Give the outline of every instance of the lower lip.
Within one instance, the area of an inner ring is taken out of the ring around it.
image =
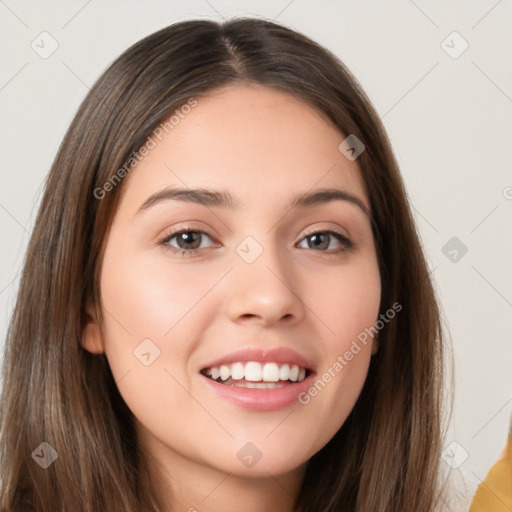
[[[298,395],[308,389],[314,374],[312,373],[301,382],[286,385],[279,388],[269,389],[247,388],[222,384],[203,375],[199,375],[213,391],[228,401],[244,409],[255,411],[273,411],[283,409],[298,401]]]

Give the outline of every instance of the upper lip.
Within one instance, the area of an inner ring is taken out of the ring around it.
[[[241,349],[221,357],[201,367],[201,371],[208,368],[217,367],[238,362],[248,362],[252,361],[261,363],[274,362],[284,364],[288,363],[294,365],[313,371],[314,369],[313,364],[304,356],[293,350],[286,347],[271,348],[273,349],[264,350],[260,348],[249,348]]]

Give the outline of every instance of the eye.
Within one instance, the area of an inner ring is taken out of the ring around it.
[[[202,231],[196,230],[180,230],[169,235],[159,242],[162,245],[173,252],[183,255],[183,256],[197,253],[201,249],[206,248],[202,242],[205,237],[212,240],[208,234]]]
[[[318,252],[338,253],[344,251],[353,247],[354,243],[342,234],[331,230],[326,230],[324,231],[319,231],[309,234],[304,238],[302,240],[299,245],[306,241],[307,247],[301,246],[304,248],[309,248],[314,249]]]
[[[199,253],[200,249],[204,249],[213,245],[206,245],[203,243],[206,238],[212,241],[212,238],[206,233],[200,230],[182,229],[168,235],[158,243],[166,249],[183,256],[190,256]],[[298,246],[307,249],[313,249],[317,252],[323,252],[329,254],[336,254],[352,248],[354,244],[347,237],[340,233],[330,230],[312,232],[302,239]],[[306,247],[303,246],[304,242],[306,242]]]

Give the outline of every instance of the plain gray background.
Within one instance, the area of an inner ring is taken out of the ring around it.
[[[453,502],[464,511],[475,489],[505,445],[512,402],[512,174],[511,170],[512,112],[512,8],[510,0],[461,2],[393,1],[221,1],[47,1],[43,3],[9,0],[0,3],[0,34],[1,60],[0,93],[1,134],[0,203],[1,258],[0,273],[0,335],[3,343],[16,292],[22,260],[40,198],[43,182],[65,131],[87,91],[110,62],[138,39],[176,21],[197,17],[218,19],[238,15],[252,15],[273,19],[304,33],[336,53],[359,79],[383,119],[401,167],[454,347],[455,369],[455,403],[446,442],[445,469],[451,473],[456,490]]]

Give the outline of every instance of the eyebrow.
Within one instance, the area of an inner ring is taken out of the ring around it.
[[[175,200],[198,204],[207,207],[213,207],[237,210],[241,209],[241,203],[233,198],[233,197],[228,191],[218,191],[206,188],[183,188],[169,187],[155,193],[146,199],[136,213],[146,210],[163,201],[171,200]],[[371,218],[371,213],[362,200],[356,196],[346,191],[333,188],[323,188],[297,195],[291,200],[289,208],[301,207],[306,208],[337,200],[346,201],[360,208],[367,216]]]

